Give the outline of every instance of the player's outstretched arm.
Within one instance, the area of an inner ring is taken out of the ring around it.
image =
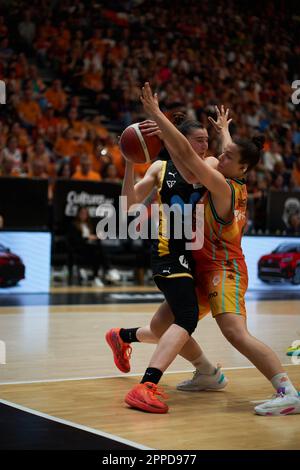
[[[222,194],[226,199],[226,196],[231,197],[229,186],[221,173],[208,165],[196,153],[186,138],[177,129],[160,110],[158,102],[157,95],[153,95],[148,81],[143,88],[141,98],[145,111],[152,119],[156,121],[163,134],[165,143],[172,159],[177,169],[181,163],[194,177],[186,180],[192,183],[196,181],[204,185],[208,190],[214,194]]]

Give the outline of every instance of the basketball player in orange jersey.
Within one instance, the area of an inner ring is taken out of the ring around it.
[[[204,245],[202,249],[195,251],[194,257],[196,262],[196,280],[200,305],[200,315],[211,310],[223,334],[234,347],[251,361],[257,368],[272,384],[276,391],[275,397],[255,407],[255,413],[262,415],[283,415],[300,413],[300,396],[288,377],[275,353],[267,346],[251,335],[247,329],[245,302],[244,298],[248,283],[247,268],[241,246],[241,238],[246,219],[247,192],[244,177],[259,161],[264,139],[256,138],[249,140],[240,139],[229,143],[219,159],[217,169],[212,168],[198,156],[188,141],[164,115],[160,110],[157,95],[153,96],[149,83],[144,84],[141,99],[145,111],[158,125],[163,134],[164,143],[174,163],[185,179],[191,183],[200,182],[207,190],[201,200],[204,205]],[[169,349],[165,348],[162,354],[167,354]],[[155,358],[159,363],[160,357]]]
[[[179,352],[197,368],[197,381],[193,381],[189,388],[194,390],[220,389],[226,387],[227,381],[219,367],[215,368],[207,359],[194,339],[190,337],[197,324],[199,311],[193,276],[191,268],[192,261],[191,254],[186,252],[185,247],[186,239],[176,240],[172,238],[172,231],[169,238],[163,233],[164,217],[162,204],[168,204],[170,208],[175,203],[190,204],[199,200],[204,191],[201,185],[193,186],[184,180],[171,160],[167,161],[157,160],[148,170],[144,178],[134,186],[133,164],[127,161],[122,194],[127,196],[129,208],[132,204],[143,202],[156,186],[160,203],[159,230],[158,240],[153,240],[152,247],[152,262],[153,276],[156,283],[165,296],[166,300],[159,308],[148,327],[127,329],[113,328],[106,335],[106,339],[114,354],[115,363],[122,372],[130,372],[130,363],[131,343],[136,341],[157,343],[160,337],[166,332],[174,338],[169,353],[162,356],[168,360],[156,363],[155,358],[151,361],[142,380],[140,388],[144,396],[143,402],[138,405],[143,410],[162,414],[168,410],[168,406],[157,398],[158,391],[156,386],[164,372]],[[185,120],[177,127],[187,138],[195,151],[200,158],[204,158],[208,147],[208,134],[201,124],[195,121]],[[159,135],[160,131],[155,123],[150,121],[141,125],[142,132]],[[184,332],[184,340],[176,341],[177,330]],[[216,167],[218,161],[212,157],[208,157],[209,164]],[[134,407],[133,399],[129,393],[125,401]],[[159,348],[164,347],[167,343],[165,338],[160,344]],[[189,344],[181,350],[186,338]]]

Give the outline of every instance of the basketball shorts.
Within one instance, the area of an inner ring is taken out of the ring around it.
[[[213,317],[223,313],[234,313],[238,315],[246,316],[245,295],[248,285],[248,275],[244,272],[237,272],[236,270],[220,269],[222,270],[198,272],[195,277],[196,283],[196,289],[199,307],[199,319],[203,318],[211,310]]]
[[[168,278],[183,277],[188,277],[193,278],[193,261],[192,257],[188,257],[185,253],[175,252],[177,253],[172,253],[159,257],[155,250],[152,250],[152,256],[151,263],[153,274],[153,278],[159,276]]]

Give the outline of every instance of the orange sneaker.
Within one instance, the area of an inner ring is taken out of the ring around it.
[[[113,328],[107,332],[105,337],[108,344],[111,348],[114,356],[114,360],[115,364],[120,371],[127,373],[130,371],[130,360],[132,349],[130,345],[122,340],[119,333],[121,328]]]
[[[169,397],[161,392],[163,390],[159,390],[157,385],[150,382],[146,382],[135,385],[128,393],[125,398],[125,402],[133,408],[145,411],[152,413],[167,413],[169,408],[168,405],[157,398],[157,395],[161,395],[164,399]]]

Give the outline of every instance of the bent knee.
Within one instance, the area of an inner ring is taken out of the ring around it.
[[[247,331],[237,329],[235,328],[226,328],[222,329],[222,332],[225,337],[231,344],[235,346],[243,344],[245,342],[248,335]]]
[[[198,313],[196,316],[192,316],[189,318],[180,318],[178,319],[176,318],[174,323],[186,330],[190,337],[192,335],[195,330],[197,326],[198,320]]]
[[[168,323],[162,323],[162,321],[156,318],[153,318],[150,323],[150,328],[153,334],[158,338],[160,338],[163,334],[169,327],[172,322]]]

